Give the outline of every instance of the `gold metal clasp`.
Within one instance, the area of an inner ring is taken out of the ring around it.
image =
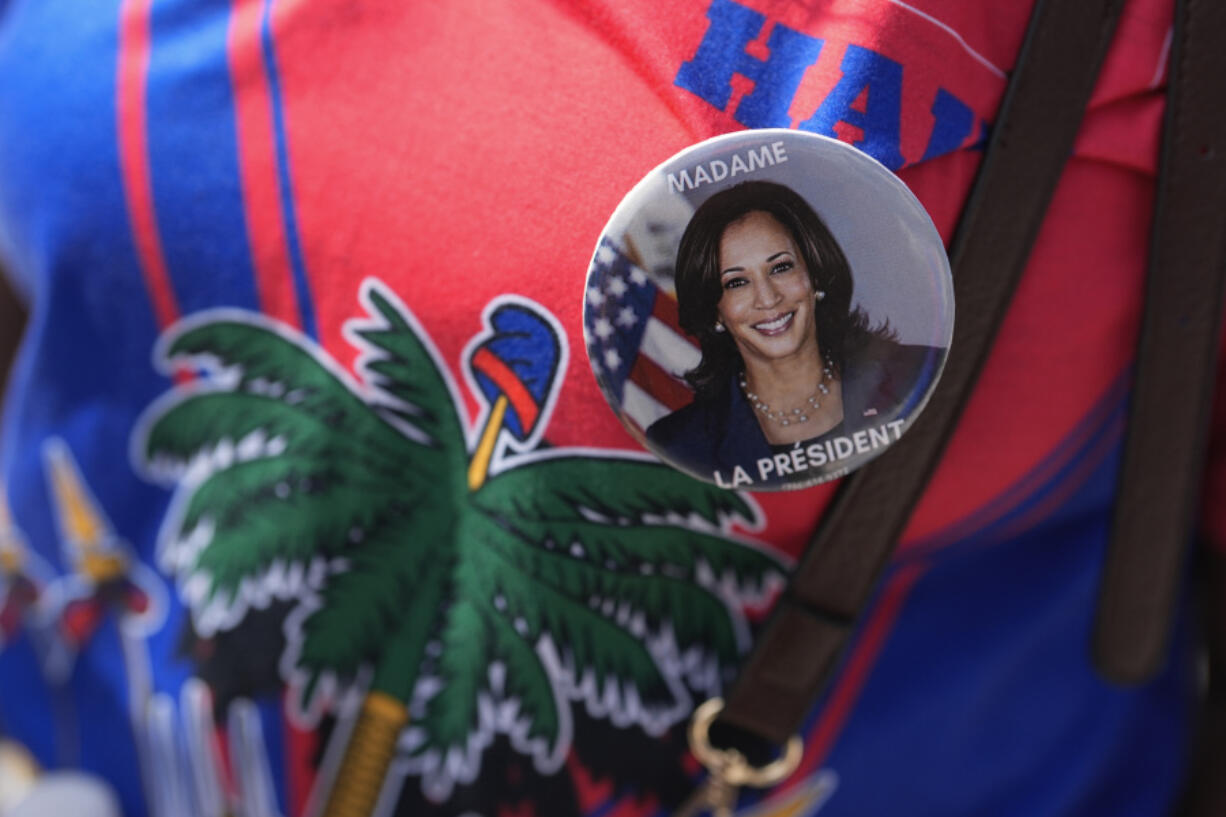
[[[766,788],[777,784],[790,775],[799,765],[803,755],[803,743],[797,735],[788,740],[780,757],[761,767],[752,766],[741,752],[734,749],[720,749],[711,744],[709,734],[710,726],[724,707],[722,698],[712,698],[705,702],[694,712],[689,729],[689,742],[692,753],[708,770],[708,778],[676,813],[674,817],[696,817],[707,812],[716,817],[732,817],[740,788],[747,786]]]

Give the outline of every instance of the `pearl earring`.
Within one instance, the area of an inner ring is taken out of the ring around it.
[[[714,330],[719,333],[722,333],[726,331],[725,326],[721,323],[717,322],[714,326]]]
[[[823,300],[826,296],[826,292],[822,290],[817,290],[815,293],[815,300],[819,301]]]

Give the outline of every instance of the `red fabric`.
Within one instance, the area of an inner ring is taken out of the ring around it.
[[[570,369],[547,436],[559,445],[636,446],[604,409],[582,347],[579,290],[590,252],[617,200],[651,167],[696,140],[741,127],[730,115],[752,83],[739,77],[724,112],[672,85],[680,63],[691,57],[709,22],[696,10],[643,2],[560,10],[549,5],[505,15],[481,2],[428,5],[405,11],[339,2],[308,7],[332,22],[322,26],[294,25],[306,3],[278,3],[275,21],[304,248],[324,346],[349,362],[356,356],[341,330],[353,313],[352,269],[377,270],[412,306],[449,304],[460,291],[473,303],[484,302],[512,285],[549,308],[571,332]],[[1170,0],[1129,3],[1067,172],[979,388],[905,540],[918,540],[981,508],[1034,467],[1128,366],[1137,328],[1161,101],[1159,88]],[[1029,13],[1024,3],[995,13],[960,6],[843,2],[807,12],[800,3],[754,3],[769,19],[825,39],[823,50],[801,84],[790,111],[799,121],[835,83],[848,42],[904,63],[900,150],[909,163],[919,160],[932,128],[932,96],[943,87],[971,106],[978,120],[991,120]],[[900,171],[948,240],[980,155],[965,149]],[[764,537],[797,552],[831,489],[826,485],[805,496],[760,496],[770,519]],[[473,326],[425,317],[427,327],[447,360],[457,360]],[[383,69],[383,55],[394,51],[415,57],[390,77]],[[514,130],[488,128],[506,115],[520,123]],[[472,25],[472,16],[499,18],[499,26]],[[454,60],[458,51],[483,54],[482,60]],[[592,124],[632,121],[632,131]],[[917,18],[922,10],[957,31]],[[367,229],[377,212],[383,230]],[[993,444],[1007,432],[1009,445]]]

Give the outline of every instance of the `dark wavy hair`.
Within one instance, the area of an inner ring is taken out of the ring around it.
[[[875,336],[894,339],[887,323],[871,329],[868,316],[859,307],[851,308],[853,281],[847,258],[824,222],[804,199],[790,188],[771,182],[750,180],[715,194],[699,206],[682,236],[676,261],[675,280],[681,327],[699,341],[702,356],[699,364],[684,377],[700,398],[709,398],[725,388],[731,375],[743,365],[730,333],[714,331],[718,317],[717,306],[724,293],[721,280],[720,243],[726,227],[753,212],[766,212],[779,221],[791,234],[803,258],[814,290],[825,291],[825,297],[814,303],[819,347],[840,372],[848,349]]]

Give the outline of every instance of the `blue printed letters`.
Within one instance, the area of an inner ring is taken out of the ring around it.
[[[780,25],[775,25],[768,40],[769,59],[760,60],[745,52],[746,46],[758,37],[765,22],[763,15],[729,0],[713,0],[707,14],[711,25],[694,58],[682,65],[675,79],[675,84],[694,93],[722,110],[727,105],[731,92],[731,79],[734,73],[755,80],[755,89],[740,101],[735,116],[738,121],[751,128],[790,127],[789,106],[806,69],[816,61],[823,42]]]
[[[741,98],[732,115],[737,121],[750,128],[793,127],[790,107],[806,71],[818,61],[824,41],[774,22],[766,42],[768,56],[763,60],[747,52],[747,47],[762,35],[767,17],[732,0],[712,0],[707,12],[708,28],[692,59],[682,63],[673,82],[722,111],[726,109],[732,96],[732,79],[735,74],[754,81],[753,89]],[[842,122],[860,129],[862,135],[853,144],[895,171],[908,162],[899,149],[904,73],[903,65],[870,49],[850,43],[840,62],[841,76],[832,91],[797,128],[825,135],[836,136],[835,125]],[[931,106],[933,125],[922,159],[928,159],[958,149],[971,133],[975,117],[972,109],[948,91],[940,87]],[[854,105],[862,97],[864,102],[862,110]]]

